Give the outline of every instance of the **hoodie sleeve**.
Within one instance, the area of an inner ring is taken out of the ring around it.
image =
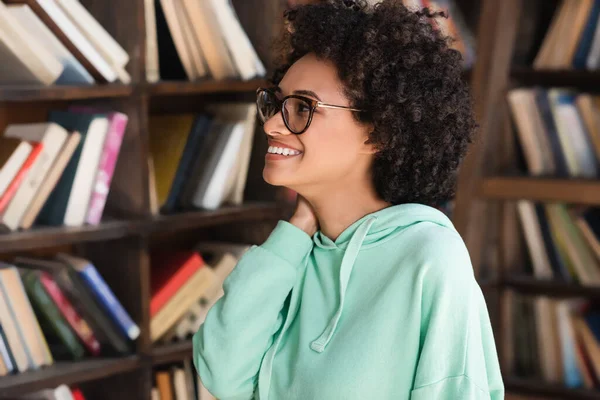
[[[429,251],[429,258],[433,253],[435,258],[424,266],[422,298],[420,346],[420,354],[417,366],[411,400],[455,400],[497,400],[504,399],[504,390],[491,325],[483,295],[474,277],[468,253],[461,239],[445,237],[435,245],[434,251]]]
[[[297,273],[304,265],[304,260],[312,248],[312,240],[308,234],[286,221],[280,221],[265,243],[260,246],[253,246],[243,255],[234,269],[223,283],[224,294],[209,311],[203,324],[193,338],[193,359],[197,370],[204,385],[213,395],[222,400],[246,400],[251,398],[257,384],[257,379],[263,356],[273,342],[273,337],[283,324],[284,304],[296,281]]]

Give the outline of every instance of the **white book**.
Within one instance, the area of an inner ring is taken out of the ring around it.
[[[52,77],[46,73],[39,74],[39,71],[35,71],[31,69],[22,53],[18,49],[7,37],[1,29],[0,31],[0,58],[2,61],[2,67],[0,70],[0,85],[36,85],[45,84],[49,85],[53,82]]]
[[[38,4],[49,17],[54,22],[67,38],[79,51],[107,82],[114,82],[117,78],[117,73],[109,61],[104,58],[101,54],[64,12],[60,6],[52,0],[37,0]]]
[[[67,49],[54,34],[39,18],[31,9],[27,4],[14,4],[8,6],[9,13],[24,26],[26,26],[30,33],[63,65],[64,70],[56,82],[58,84],[63,84],[67,85],[72,84],[78,85],[85,84],[94,84],[94,79],[89,73]]]
[[[198,78],[204,77],[208,75],[208,72],[202,52],[200,43],[197,40],[192,27],[190,17],[186,14],[186,10],[182,0],[173,0],[174,2],[176,12],[178,21],[184,36],[185,42],[189,52],[195,70]]]
[[[239,76],[238,72],[235,67],[228,50],[220,28],[215,16],[207,0],[183,0],[187,14],[190,18],[197,39],[200,44],[212,77],[217,80]]]
[[[156,17],[156,13],[154,0],[144,0],[145,23],[146,31],[145,40],[146,48],[146,80],[150,83],[154,83],[160,80],[159,60],[157,38]]]
[[[188,398],[188,394],[187,389],[185,374],[184,370],[181,368],[176,368],[173,373],[173,385],[174,389],[175,399],[180,400],[194,400]]]
[[[7,297],[6,293],[2,290],[0,290],[0,324],[4,331],[6,339],[6,344],[11,350],[16,364],[15,369],[22,373],[30,367],[30,361],[25,350],[26,349],[24,340],[17,330],[17,324],[9,309],[6,297]]]
[[[38,41],[36,37],[30,33],[28,27],[21,24],[19,20],[13,17],[8,8],[4,3],[0,2],[0,36],[5,45],[21,60],[39,81],[47,85],[54,83],[62,73],[63,69],[62,63]],[[22,83],[18,81],[5,83]],[[2,60],[3,67],[6,61]]]
[[[570,128],[566,122],[561,116],[559,111],[560,107],[559,100],[561,93],[561,89],[550,89],[548,92],[548,97],[551,108],[551,112],[556,126],[557,134],[566,162],[568,171],[570,176],[573,177],[581,176],[582,172],[580,168],[580,164],[576,158],[576,153],[574,149],[574,145],[570,137]]]
[[[182,65],[189,80],[193,81],[197,79],[198,75],[193,64],[190,52],[186,43],[182,26],[179,22],[175,4],[177,0],[160,0],[161,6],[178,55]]]
[[[93,120],[89,127],[78,164],[64,217],[64,224],[67,226],[82,226],[84,223],[92,193],[99,164],[107,134],[109,125],[108,119],[99,117]]]
[[[544,243],[540,225],[537,216],[534,204],[530,201],[526,200],[520,200],[517,204],[519,215],[521,222],[532,263],[534,275],[536,279],[553,279],[553,273],[546,249]]]
[[[266,72],[264,67],[253,47],[246,33],[243,29],[229,0],[209,0],[207,6],[212,6],[213,13],[216,17],[221,32],[229,49],[234,62],[242,79],[247,80],[257,76],[264,76]]]
[[[0,198],[2,196],[29,156],[33,148],[31,144],[25,141],[21,141],[20,143],[5,163],[0,170]]]
[[[23,140],[42,143],[42,150],[33,163],[29,171],[22,182],[1,218],[1,222],[9,229],[13,231],[19,228],[21,220],[28,209],[30,205],[47,175],[50,168],[63,146],[69,133],[62,127],[54,123],[35,123],[33,124],[26,124],[12,125],[8,126],[4,134],[5,137],[19,138]]]
[[[219,208],[223,202],[225,194],[226,183],[236,164],[237,158],[244,134],[245,129],[243,121],[234,124],[231,130],[221,134],[217,140],[223,144],[222,151],[216,150],[212,156],[216,158],[215,162],[210,163],[215,167],[208,170],[212,172],[208,178],[205,189],[197,192],[194,197],[193,204],[197,207],[212,210]],[[217,148],[222,147],[218,143]]]
[[[129,61],[129,55],[123,48],[104,28],[89,12],[78,0],[54,0],[60,5],[62,9],[79,28],[81,31],[92,43],[105,59],[115,66],[124,67]]]
[[[157,387],[153,387],[151,391],[151,400],[160,400],[160,394]],[[199,398],[198,400],[200,400]]]

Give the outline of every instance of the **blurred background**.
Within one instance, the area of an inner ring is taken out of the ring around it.
[[[273,67],[270,43],[282,26],[283,10],[316,0],[0,0],[0,325],[0,399],[213,399],[193,372],[191,339],[212,304],[222,295],[222,282],[248,247],[262,242],[280,219],[289,217],[295,193],[265,184],[261,175],[267,145],[256,121],[255,89],[266,84]],[[406,6],[446,11],[450,17],[431,24],[456,39],[451,45],[464,55],[464,79],[471,88],[479,133],[460,169],[455,199],[439,207],[448,214],[466,242],[491,315],[508,399],[600,399],[600,313],[595,303],[600,296],[600,96],[600,0],[405,0]]]

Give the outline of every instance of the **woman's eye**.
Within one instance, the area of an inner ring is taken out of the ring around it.
[[[310,111],[310,107],[308,105],[301,103],[297,106],[297,111],[298,113],[302,113],[309,112]]]

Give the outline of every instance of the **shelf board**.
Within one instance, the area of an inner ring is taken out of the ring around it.
[[[512,78],[520,85],[531,86],[560,87],[574,87],[586,90],[596,90],[600,89],[600,71],[574,70],[537,70],[530,67],[514,67],[510,73]]]
[[[228,206],[212,211],[197,211],[152,217],[140,220],[118,221],[103,222],[98,225],[87,225],[80,227],[35,227],[29,230],[0,234],[0,254],[5,253],[91,241],[100,241],[117,239],[129,236],[150,234],[160,232],[169,232],[199,228],[239,221],[254,221],[278,218],[283,215],[281,209],[274,203],[249,203],[239,206]]]
[[[122,238],[135,233],[139,230],[139,222],[133,221],[111,221],[109,222],[104,222],[98,225],[87,225],[79,227],[67,227],[63,226],[57,227],[34,227],[28,230],[2,234],[0,234],[0,253],[14,252],[44,247],[58,246],[80,242],[109,240]]]
[[[528,294],[549,295],[556,297],[577,297],[600,298],[600,287],[585,286],[554,280],[542,280],[527,276],[510,276],[503,279],[501,285],[505,287],[509,287]]]
[[[0,398],[9,398],[40,390],[47,388],[54,388],[61,384],[78,384],[84,382],[103,378],[133,371],[140,367],[141,363],[138,356],[129,356],[131,357],[108,359],[92,359],[75,362],[58,362],[48,367],[33,371],[28,371],[14,375],[4,376],[0,378]]]
[[[535,201],[549,201],[594,205],[600,205],[600,180],[558,179],[523,177],[492,177],[484,179],[480,191],[480,195],[485,198],[501,200],[510,200],[527,199]]]
[[[123,97],[130,96],[133,92],[133,85],[109,84],[102,85],[101,84],[89,86],[30,86],[0,87],[0,102],[48,101],[53,100],[70,100]]]
[[[146,231],[148,233],[169,232],[193,229],[240,221],[252,221],[279,218],[282,214],[280,208],[274,203],[249,203],[241,206],[228,206],[212,211],[197,211],[166,215],[157,216],[152,219]]]
[[[540,396],[557,399],[584,400],[600,399],[600,391],[585,389],[571,389],[563,386],[536,380],[532,380],[514,377],[503,377],[506,392],[524,394],[535,396]]]
[[[180,361],[192,357],[193,345],[191,340],[185,341],[155,347],[152,352],[152,361],[153,365],[162,365]]]
[[[211,80],[194,82],[178,81],[166,81],[148,85],[148,91],[151,96],[175,96],[195,94],[210,94],[231,92],[242,93],[247,93],[255,91],[259,87],[269,85],[265,79],[255,79],[247,81],[235,80],[230,79],[217,81]]]

